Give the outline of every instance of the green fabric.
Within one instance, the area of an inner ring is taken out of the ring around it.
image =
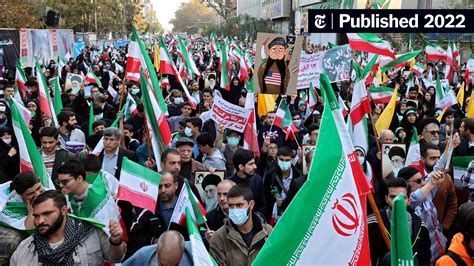
[[[408,222],[406,204],[404,195],[400,194],[393,200],[392,205],[392,211],[391,234],[391,265],[414,265],[411,239]]]

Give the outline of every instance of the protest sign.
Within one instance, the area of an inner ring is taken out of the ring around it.
[[[309,84],[312,83],[314,87],[319,88],[319,74],[325,72],[328,76],[330,82],[336,82],[350,79],[351,69],[351,61],[352,51],[349,45],[342,45],[329,50],[311,54],[301,53],[298,72],[297,89],[302,89],[309,88]]]
[[[241,107],[230,103],[224,100],[220,97],[215,97],[213,106],[211,112],[211,119],[215,121],[216,125],[224,125],[228,129],[234,130],[242,133],[248,121],[250,114],[250,110]]]
[[[395,177],[399,170],[404,167],[406,157],[405,144],[383,144],[382,148],[383,152],[382,157],[382,173],[384,178],[388,176],[392,171]]]
[[[302,45],[302,37],[298,36],[288,36],[281,34],[258,33],[257,38],[255,69],[256,78],[254,78],[254,85],[255,93],[289,95],[296,91],[297,74],[299,62],[300,53]]]

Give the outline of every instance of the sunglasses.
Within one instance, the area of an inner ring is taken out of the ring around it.
[[[432,135],[439,135],[440,133],[440,131],[432,130],[434,131],[424,131],[430,133]]]
[[[59,179],[55,180],[55,184],[58,186],[63,185],[63,186],[67,185],[70,181],[74,179],[75,178],[68,178],[70,179],[61,180]]]
[[[417,184],[420,184],[424,181],[420,178],[412,181],[407,181],[409,182],[413,182]]]

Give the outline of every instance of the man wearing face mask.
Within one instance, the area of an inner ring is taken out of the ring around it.
[[[19,164],[20,160],[18,150],[18,146],[16,142],[12,138],[13,130],[5,126],[0,126],[0,158],[2,158],[0,161],[0,184],[10,180],[19,173]]]
[[[304,178],[302,178],[300,170],[291,164],[293,157],[293,151],[288,146],[283,146],[278,149],[277,158],[278,167],[276,167],[267,172],[264,178],[264,190],[266,203],[265,214],[266,221],[271,221],[273,209],[279,210],[278,216],[280,216],[290,203],[291,201],[304,183]]]
[[[202,120],[198,117],[191,117],[186,120],[186,126],[184,130],[185,136],[194,140],[195,143],[193,149],[193,153],[194,159],[202,163],[202,159],[203,155],[200,151],[196,142],[196,141],[198,137],[201,133],[202,124]]]
[[[210,253],[216,261],[218,265],[249,265],[254,261],[264,244],[272,229],[270,225],[266,224],[264,220],[253,211],[255,204],[251,190],[247,187],[243,185],[236,185],[230,189],[227,196],[229,209],[229,220],[220,229],[215,232],[210,240]]]
[[[226,161],[227,176],[233,175],[235,173],[235,169],[232,162],[232,158],[234,153],[237,149],[241,147],[240,142],[241,138],[241,134],[239,132],[232,130],[228,129],[226,136],[226,143],[223,145],[223,141],[225,129],[225,125],[220,125],[214,144],[215,148],[219,149],[223,154]]]
[[[167,105],[169,116],[170,117],[177,116],[181,115],[181,108],[185,101],[184,100],[182,96],[182,92],[181,91],[177,89],[173,89],[170,93],[169,100],[170,103]]]

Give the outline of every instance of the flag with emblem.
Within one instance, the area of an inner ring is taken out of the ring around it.
[[[187,179],[184,179],[185,184],[183,185],[175,205],[170,222],[170,223],[174,223],[179,224],[186,227],[186,218],[185,209],[188,208],[195,224],[201,225],[206,223],[206,219],[205,217],[206,213],[205,209],[194,194],[191,189]]]
[[[321,129],[312,163],[308,175],[308,179],[285,211],[252,265],[370,265],[370,254],[368,242],[366,211],[366,199],[365,194],[370,192],[370,186],[358,160],[344,121],[339,103],[326,74],[322,73],[321,78],[321,87],[325,101],[325,106],[322,117]],[[331,239],[331,241],[321,241],[321,239]]]
[[[411,69],[411,71],[417,75],[422,75],[426,69],[427,68],[423,65],[419,63],[415,63],[415,64]]]
[[[457,100],[453,90],[449,89],[449,87],[445,90],[442,85],[438,75],[437,74],[436,87],[436,91],[435,95],[436,95],[435,103],[435,107],[443,109],[451,107],[453,105],[457,104]]]
[[[368,92],[374,104],[387,103],[389,102],[393,95],[394,91],[394,89],[388,87],[380,86],[378,87],[370,88],[369,87]],[[400,100],[400,94],[398,94],[397,97],[396,101],[399,102]]]
[[[202,239],[199,231],[195,224],[190,211],[188,207],[186,207],[185,210],[187,225],[189,236],[193,265],[200,266],[217,265],[217,264],[207,251]]]
[[[405,197],[402,193],[393,199],[392,206],[391,229],[391,250],[390,254],[391,258],[391,265],[398,265],[411,266],[415,265],[413,256],[411,236],[408,223],[406,201]]]
[[[347,33],[349,43],[353,50],[367,52],[387,56],[395,60],[396,60],[394,53],[389,42],[385,40],[381,39],[372,33]]]
[[[435,43],[427,42],[425,48],[426,60],[429,61],[436,61],[440,60],[445,61],[447,60],[447,53],[440,45]]]
[[[161,178],[160,174],[128,159],[124,156],[122,166],[122,170],[120,176],[118,198],[124,201],[129,201],[134,206],[146,209],[154,213],[155,212],[158,196],[158,189]]]
[[[418,139],[418,135],[416,127],[413,127],[413,134],[407,154],[405,162],[405,166],[410,166],[414,167],[419,170],[420,173],[424,173],[424,167],[422,163],[420,151],[420,145]]]
[[[19,194],[15,191],[10,189],[11,181],[0,184],[0,224],[14,229],[21,230],[25,230],[25,224],[24,224],[28,214],[27,206],[24,202]]]

